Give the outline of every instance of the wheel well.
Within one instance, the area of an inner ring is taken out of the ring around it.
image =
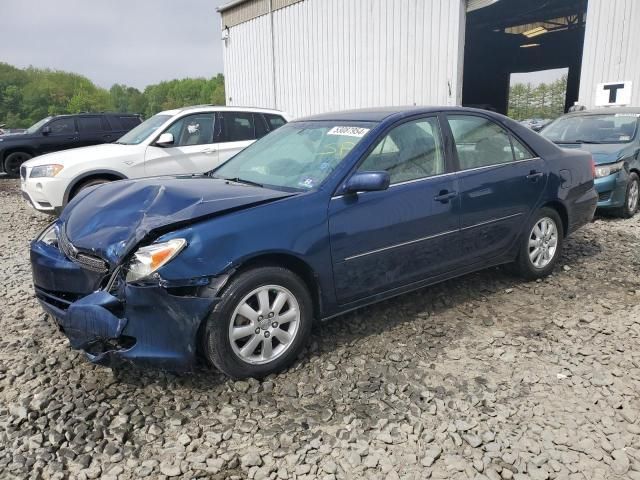
[[[249,259],[238,268],[236,274],[256,267],[269,266],[275,266],[285,268],[297,274],[304,282],[312,298],[314,311],[314,318],[318,319],[321,315],[322,307],[321,302],[320,287],[313,269],[306,263],[293,255],[283,254],[267,254]]]
[[[12,154],[13,153],[20,152],[28,154],[32,156],[34,156],[34,154],[32,150],[28,148],[24,147],[14,147],[8,149],[3,152],[2,151],[2,155],[1,160],[4,161],[8,155]]]
[[[565,237],[568,235],[569,223],[568,213],[565,206],[561,202],[552,201],[554,202],[549,202],[542,206],[545,207],[554,209],[559,215],[562,221],[563,227],[563,234]]]
[[[105,179],[111,181],[121,180],[125,178],[124,177],[111,173],[96,173],[82,178],[76,181],[71,189],[70,188],[69,195],[67,201],[69,201],[77,194],[79,189],[86,183],[92,180],[101,179]]]

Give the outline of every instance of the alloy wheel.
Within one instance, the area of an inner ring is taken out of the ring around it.
[[[266,285],[255,289],[243,298],[235,309],[231,317],[228,334],[230,343],[233,351],[241,360],[250,364],[263,364],[271,362],[281,356],[290,348],[294,341],[300,325],[300,309],[297,299],[288,289],[277,285]]]
[[[640,196],[640,187],[639,182],[634,180],[631,184],[629,188],[628,199],[628,209],[632,214],[635,213],[638,208],[638,203]]]
[[[529,258],[533,266],[538,269],[543,269],[549,265],[554,258],[557,251],[558,243],[558,230],[555,222],[550,217],[545,217],[537,221],[530,233],[528,247]]]

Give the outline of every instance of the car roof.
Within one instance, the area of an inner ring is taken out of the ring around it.
[[[158,112],[158,114],[166,115],[170,115],[172,116],[186,112],[208,112],[233,111],[263,113],[282,115],[286,115],[282,111],[274,109],[262,108],[255,107],[235,106],[204,105],[195,105]]]
[[[413,106],[396,106],[392,107],[382,107],[339,111],[320,114],[296,119],[296,121],[324,121],[328,120],[339,121],[352,121],[381,122],[394,116],[407,116],[425,114],[445,111],[456,112],[469,112],[480,113],[495,117],[497,113],[489,111],[475,108],[448,106],[425,106],[421,107]]]
[[[601,108],[597,108],[579,111],[571,112],[566,115],[567,116],[595,115],[618,114],[640,114],[640,107],[605,107]]]
[[[103,112],[79,112],[81,113],[67,114],[51,115],[50,118],[74,117],[86,115],[97,116],[109,116],[132,117],[138,117],[142,114],[137,113]]]

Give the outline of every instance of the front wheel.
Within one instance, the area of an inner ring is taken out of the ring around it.
[[[631,218],[634,216],[638,209],[640,197],[640,178],[635,172],[631,172],[628,180],[624,204],[618,211],[619,216],[623,218]]]
[[[528,279],[537,279],[550,275],[560,256],[564,238],[563,225],[559,215],[553,208],[541,208],[534,216],[528,225],[522,238],[516,266],[519,274]]]
[[[231,378],[261,377],[280,371],[291,364],[303,348],[310,334],[313,315],[312,301],[304,283],[294,272],[278,267],[259,267],[244,272],[234,278],[223,293],[221,302],[217,305],[207,321],[204,342],[205,353],[210,362]]]

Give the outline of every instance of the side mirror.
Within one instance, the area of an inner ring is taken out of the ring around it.
[[[45,136],[49,135],[51,132],[51,128],[49,126],[45,126],[44,128],[43,126],[41,133]]]
[[[386,190],[390,184],[390,176],[388,172],[384,171],[371,171],[369,172],[364,172],[356,173],[349,178],[345,184],[343,189],[345,193],[352,193],[372,191],[379,191]]]
[[[174,137],[172,133],[162,133],[156,141],[155,144],[160,147],[168,147],[174,144]]]

